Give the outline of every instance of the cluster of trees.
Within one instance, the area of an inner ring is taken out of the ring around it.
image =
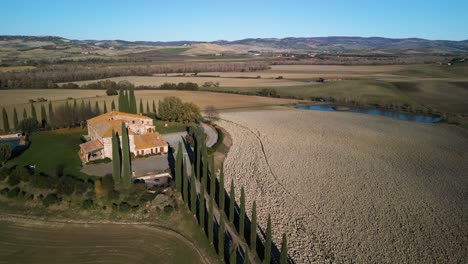
[[[137,108],[136,99],[133,86],[130,86],[129,89],[120,89],[119,94],[118,103],[119,111],[122,112],[128,113],[137,114]]]
[[[5,195],[10,198],[17,198],[29,200],[35,199],[42,202],[43,205],[47,207],[55,203],[62,201],[65,197],[69,197],[73,196],[82,197],[86,200],[91,199],[95,196],[94,189],[94,181],[91,179],[85,180],[81,178],[63,173],[63,167],[59,167],[54,173],[48,175],[48,174],[41,173],[34,175],[30,170],[19,166],[11,168],[4,167],[0,169],[0,181],[6,181],[9,186],[1,190],[0,193]],[[27,193],[30,188],[26,187],[29,186],[42,192],[36,196],[32,193]],[[21,186],[26,186],[23,190]]]
[[[235,189],[234,182],[231,181],[230,195],[226,196],[225,191],[224,174],[222,165],[218,177],[215,173],[214,160],[212,155],[209,159],[205,140],[205,136],[202,129],[198,127],[191,127],[189,132],[195,140],[195,156],[190,177],[187,172],[187,165],[183,156],[182,144],[179,144],[176,156],[175,165],[175,187],[182,195],[184,201],[192,212],[196,217],[200,226],[205,232],[210,242],[218,253],[221,258],[228,259],[230,263],[236,263],[238,251],[238,245],[231,241],[229,256],[225,253],[226,232],[225,227],[227,220],[235,227],[241,240],[246,242],[249,247],[244,249],[244,263],[249,263],[249,251],[256,258],[261,256],[257,252],[262,249],[260,240],[257,236],[257,230],[256,201],[253,202],[251,217],[250,226],[245,226],[248,222],[245,207],[245,193],[243,187],[241,189],[240,204],[239,211],[236,213],[235,194]],[[270,216],[269,215],[266,233],[266,238],[263,248],[263,263],[271,263],[272,239],[272,228]],[[286,235],[284,233],[280,261],[281,264],[286,264],[288,259]],[[215,239],[215,210],[219,209],[218,226],[218,237]],[[197,201],[197,189],[196,184],[199,180],[199,193]]]
[[[166,97],[161,101],[159,102],[158,109],[158,114],[160,119],[166,121],[173,121],[182,123],[186,124],[190,123],[194,123],[201,118],[200,108],[193,103],[189,102],[184,102],[179,98],[171,96],[172,97]]]
[[[190,90],[194,91],[199,90],[199,86],[197,83],[187,82],[185,83],[181,82],[177,84],[175,83],[165,83],[161,85],[160,85],[159,89],[166,90]]]
[[[57,88],[57,83],[63,83],[95,79],[102,79],[123,76],[149,76],[153,74],[176,73],[207,72],[253,71],[269,69],[269,65],[264,62],[212,62],[210,63],[190,63],[180,64],[176,63],[148,65],[109,65],[105,67],[101,65],[59,65],[45,66],[30,70],[18,72],[4,72],[0,73],[0,89],[36,89]]]

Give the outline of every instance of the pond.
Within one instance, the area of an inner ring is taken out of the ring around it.
[[[8,139],[0,139],[0,144],[4,144],[9,145],[12,150],[16,148],[18,145],[19,147],[20,139],[16,138],[10,139],[10,138]]]
[[[415,122],[428,123],[436,123],[441,121],[440,117],[425,115],[409,113],[405,113],[389,111],[373,108],[365,108],[351,107],[347,107],[347,110],[341,111],[339,112],[349,112],[366,114],[379,116],[383,116],[400,120]],[[338,111],[333,108],[334,105],[328,104],[319,104],[315,105],[305,105],[297,106],[296,108],[300,109],[320,111]]]

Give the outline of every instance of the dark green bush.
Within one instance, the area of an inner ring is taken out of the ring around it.
[[[83,201],[82,206],[83,209],[90,209],[94,207],[94,203],[92,199],[87,199]]]
[[[49,207],[49,206],[60,202],[60,197],[56,195],[58,194],[52,193],[50,194],[49,194],[44,198],[42,202],[45,207]]]

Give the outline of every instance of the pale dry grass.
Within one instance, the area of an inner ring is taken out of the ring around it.
[[[238,191],[242,185],[246,188],[247,209],[250,213],[252,201],[257,199],[259,223],[265,230],[267,214],[272,216],[275,243],[279,248],[282,231],[288,234],[290,254],[297,263],[322,263],[329,260],[339,263],[466,263],[468,259],[468,174],[468,133],[454,126],[413,123],[359,114],[285,109],[250,112],[225,113],[221,116],[228,121],[219,122],[232,136],[233,144],[225,162],[226,183],[234,179]]]
[[[220,110],[229,110],[241,108],[258,107],[296,103],[298,100],[272,98],[208,92],[200,91],[181,91],[159,90],[135,90],[138,109],[140,97],[143,101],[145,112],[147,101],[152,112],[152,103],[154,99],[157,108],[158,101],[169,96],[176,96],[187,102],[193,102],[203,110],[206,106],[211,105]],[[39,97],[43,97],[53,102],[53,106],[56,107],[65,103],[67,96],[76,99],[79,106],[83,98],[86,103],[90,100],[93,110],[96,100],[99,104],[102,112],[106,101],[107,110],[111,110],[111,103],[113,99],[118,108],[118,96],[106,96],[105,91],[101,90],[86,90],[64,89],[38,89],[36,90],[0,90],[0,107],[4,107],[7,110],[11,128],[13,123],[13,108],[16,107],[19,119],[22,119],[23,109],[26,109],[29,116],[31,115],[29,99],[35,99]],[[40,117],[40,103],[35,103],[35,108],[38,116]],[[69,104],[73,104],[73,100],[69,100]],[[48,101],[45,105],[48,111]],[[3,118],[0,114],[0,122]]]
[[[117,77],[105,79],[100,79],[103,80],[109,80],[117,82],[126,80],[137,86],[143,85],[144,86],[159,86],[165,83],[192,82],[202,85],[207,82],[219,83],[219,86],[224,87],[272,87],[293,86],[304,85],[303,82],[280,79],[281,80],[271,79],[252,79],[230,78],[207,77],[175,76],[162,76],[133,76]],[[96,82],[100,80],[92,80],[88,81],[73,82],[80,85]],[[242,76],[242,73],[238,73],[238,76]],[[211,72],[210,75],[214,75]]]
[[[21,71],[30,70],[35,68],[37,67],[31,66],[8,66],[6,67],[0,67],[0,72],[12,72]]]

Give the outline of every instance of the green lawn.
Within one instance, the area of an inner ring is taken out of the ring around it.
[[[355,80],[348,80],[328,82],[321,84],[317,84],[298,86],[272,87],[280,96],[293,96],[306,99],[316,96],[329,97],[329,96],[365,100],[369,103],[390,103],[394,102],[409,103],[415,104],[416,102],[402,92],[393,84],[383,81],[364,79],[359,79]],[[263,87],[239,87],[234,88],[230,87],[212,87],[207,90],[251,92],[257,92],[263,89]]]
[[[74,128],[70,129],[61,129],[34,133],[30,138],[31,144],[29,148],[17,157],[10,161],[9,164],[27,165],[28,164],[36,164],[36,172],[54,173],[59,166],[64,166],[64,173],[67,173],[79,176],[80,175],[84,175],[80,172],[81,166],[81,162],[78,155],[80,141],[80,137],[85,134],[87,134],[87,131],[80,128]]]
[[[156,131],[161,134],[166,134],[171,133],[182,132],[186,131],[188,125],[176,122],[172,122],[157,120],[153,120],[153,122],[156,127]],[[167,126],[164,125],[168,124],[167,125]]]

